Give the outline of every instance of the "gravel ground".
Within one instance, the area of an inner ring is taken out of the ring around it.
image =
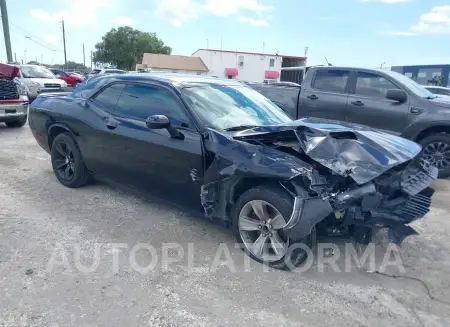
[[[415,226],[421,235],[408,238],[403,244],[397,257],[392,252],[389,260],[402,259],[404,272],[397,266],[390,266],[384,273],[402,277],[390,277],[377,273],[388,245],[380,236],[375,250],[377,267],[349,265],[344,273],[348,256],[338,256],[339,249],[344,253],[345,239],[320,240],[334,242],[338,248],[333,251],[325,250],[326,259],[337,259],[336,266],[326,264],[322,267],[315,258],[310,268],[289,272],[273,270],[246,259],[241,250],[235,248],[231,232],[224,228],[194,217],[161,201],[119,188],[97,183],[77,190],[65,188],[56,181],[48,156],[35,142],[27,125],[20,129],[9,129],[0,124],[0,290],[0,326],[95,327],[156,326],[450,326],[450,231],[449,206],[450,185],[449,181],[437,181],[432,212]],[[168,264],[164,258],[176,261]]]

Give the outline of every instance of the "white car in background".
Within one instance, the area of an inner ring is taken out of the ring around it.
[[[107,74],[126,74],[127,72],[123,70],[112,68],[104,68],[102,69],[95,69],[91,71],[88,75],[88,79],[90,79],[93,77],[94,77]]]
[[[427,90],[434,94],[450,96],[450,88],[446,87],[438,86],[437,86],[428,85],[424,86]]]
[[[66,82],[62,80],[57,78],[50,70],[45,67],[37,65],[21,65],[19,77],[22,82],[26,85],[29,91],[28,97],[30,100],[30,102],[36,98],[40,92],[48,92],[54,90],[58,90],[61,88],[65,88],[68,86]]]

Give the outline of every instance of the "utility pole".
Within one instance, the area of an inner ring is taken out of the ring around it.
[[[7,59],[8,63],[13,61],[10,36],[9,30],[9,26],[7,9],[6,0],[0,0],[0,5],[4,35],[5,45],[7,55]]]
[[[62,27],[63,39],[64,53],[65,67],[66,72],[67,70],[67,62],[66,49],[65,32],[64,20],[62,20]]]
[[[16,52],[14,52],[14,62],[17,62],[17,59]]]
[[[86,66],[85,59],[85,51],[84,42],[83,44],[83,65]]]
[[[93,64],[93,52],[91,50],[90,54],[91,64],[90,67],[91,65],[91,70],[92,72]]]

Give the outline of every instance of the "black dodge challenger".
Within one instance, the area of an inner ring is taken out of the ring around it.
[[[205,215],[208,219],[220,220],[235,229],[239,243],[252,258],[278,268],[294,267],[308,256],[301,245],[314,246],[316,230],[349,233],[359,242],[369,242],[373,228],[388,228],[392,241],[398,243],[415,232],[408,224],[429,212],[433,191],[431,185],[437,177],[437,169],[418,159],[421,148],[416,143],[359,125],[311,118],[294,121],[268,99],[240,82],[192,75],[168,74],[125,74],[100,77],[79,86],[73,93],[40,95],[33,103],[29,111],[29,125],[38,144],[51,155],[52,166],[58,180],[67,187],[85,186],[91,176],[100,176],[147,191]]]

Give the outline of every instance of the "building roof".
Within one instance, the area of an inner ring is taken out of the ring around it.
[[[143,59],[142,63],[143,67],[155,69],[165,69],[180,70],[202,72],[208,72],[209,70],[200,57],[189,56],[171,55],[156,54],[148,53],[144,53]]]
[[[306,59],[306,57],[302,56],[295,56],[278,54],[262,53],[250,52],[232,51],[228,50],[210,49],[201,48],[199,49],[193,53],[193,55],[197,52],[201,50],[215,52],[231,53],[240,54],[260,55],[261,56],[276,56],[285,58],[302,59]]]

